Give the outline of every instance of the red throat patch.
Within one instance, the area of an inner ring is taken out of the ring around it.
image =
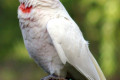
[[[24,13],[30,13],[32,8],[32,6],[28,7],[25,7],[25,4],[20,4],[19,9]]]

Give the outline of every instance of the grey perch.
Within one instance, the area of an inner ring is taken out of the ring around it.
[[[39,80],[69,80],[61,77],[59,77],[50,75],[48,76],[47,76]]]

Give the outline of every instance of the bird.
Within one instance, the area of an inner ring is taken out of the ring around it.
[[[19,23],[24,42],[24,43],[31,58],[33,58],[36,63],[46,72],[49,73],[49,76],[47,76],[41,79],[42,80],[58,80],[62,79],[75,80],[106,80],[106,79],[99,65],[94,57],[90,51],[88,46],[88,42],[84,39],[83,35],[79,27],[71,17],[63,5],[60,0],[19,0],[20,4],[18,8],[18,15]]]

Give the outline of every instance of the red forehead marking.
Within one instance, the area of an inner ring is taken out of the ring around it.
[[[24,4],[20,4],[19,9],[24,13],[30,13],[30,12],[32,8],[32,6],[28,7],[26,7],[26,9]]]

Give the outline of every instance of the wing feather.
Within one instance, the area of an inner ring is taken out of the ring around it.
[[[66,65],[66,61],[67,62],[73,66],[81,73],[87,77],[88,79],[93,80],[100,80],[100,78],[99,74],[96,69],[96,66],[93,64],[96,63],[96,62],[97,61],[93,62],[94,59],[95,58],[90,56],[92,55],[90,52],[88,46],[87,41],[85,41],[81,32],[76,24],[73,20],[69,18],[67,20],[65,17],[61,17],[59,18],[53,19],[48,22],[47,27],[48,32],[50,36],[57,51],[60,58],[64,65],[65,63]],[[97,64],[98,68],[100,67]],[[92,59],[90,58],[94,58],[93,59]]]

